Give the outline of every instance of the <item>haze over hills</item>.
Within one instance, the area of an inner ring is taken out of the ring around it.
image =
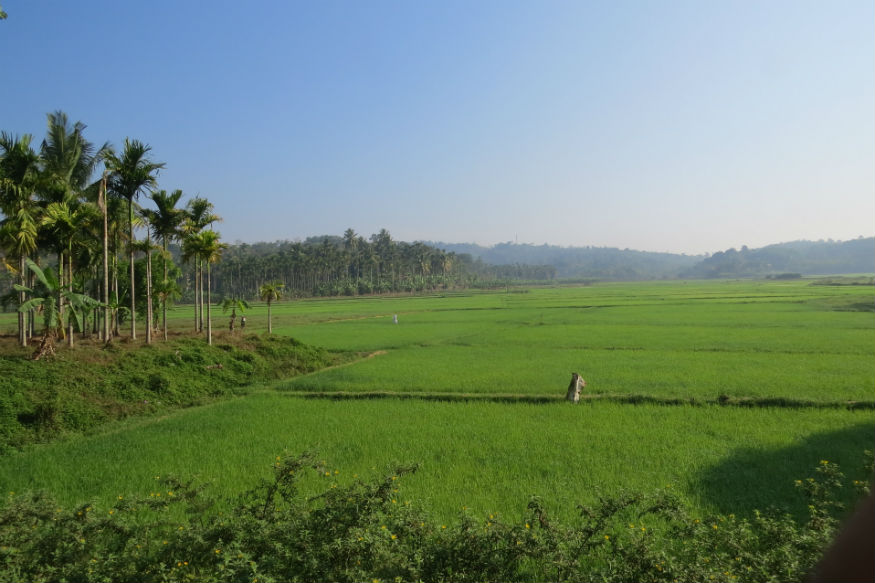
[[[472,244],[458,244],[438,242],[425,243],[458,254],[469,254],[474,260],[493,265],[550,265],[556,269],[556,278],[586,277],[610,279],[641,279],[687,277],[733,277],[777,274],[790,272],[812,274],[875,273],[875,238],[861,238],[842,242],[832,241],[799,241],[780,243],[756,249],[730,249],[709,255],[693,255],[651,252],[605,247],[563,247],[552,245],[517,244],[508,242],[489,247]]]

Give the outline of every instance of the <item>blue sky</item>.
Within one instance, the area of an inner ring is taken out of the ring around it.
[[[386,227],[396,239],[492,244],[507,241],[697,253],[801,239],[847,239],[875,234],[875,18],[872,1],[601,1],[387,1],[251,2],[2,0],[9,19],[0,22],[0,130],[43,138],[46,113],[59,109],[86,124],[90,141],[120,145],[127,136],[151,144],[155,160],[166,162],[159,187],[208,197],[225,220],[217,227],[226,241],[268,241],[340,233],[349,227],[366,236]]]

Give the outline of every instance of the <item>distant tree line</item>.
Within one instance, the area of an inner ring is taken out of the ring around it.
[[[542,245],[503,243],[490,247],[484,247],[473,244],[451,244],[437,243],[449,250],[470,255],[485,265],[501,265],[505,273],[512,273],[512,266],[539,266],[545,279],[573,279],[580,278],[612,280],[645,280],[677,277],[679,273],[701,261],[704,257],[678,254],[649,252],[606,247],[564,247],[546,244]],[[526,277],[523,279],[541,279],[541,277]]]
[[[227,247],[223,254],[222,262],[213,268],[213,282],[217,295],[247,298],[256,297],[258,289],[267,282],[281,283],[287,295],[296,297],[317,296],[347,296],[394,292],[416,292],[464,287],[471,281],[464,260],[455,254],[418,242],[411,243],[395,241],[386,229],[365,238],[350,228],[341,236],[310,237],[303,241],[279,241],[271,243],[238,243]],[[192,290],[188,284],[190,273],[184,271],[183,297],[189,297]]]

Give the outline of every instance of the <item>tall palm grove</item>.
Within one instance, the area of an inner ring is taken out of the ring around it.
[[[156,160],[150,145],[127,137],[118,149],[107,142],[99,146],[85,138],[86,124],[71,121],[63,111],[48,113],[46,135],[38,146],[33,136],[0,131],[0,240],[6,269],[0,278],[3,308],[18,311],[17,341],[23,346],[40,341],[34,359],[53,351],[56,339],[72,346],[77,336],[91,336],[106,341],[122,336],[151,343],[155,337],[168,339],[167,311],[179,300],[193,305],[193,330],[211,341],[210,302],[225,299],[265,299],[265,288],[272,299],[318,295],[349,295],[441,289],[472,284],[471,257],[446,252],[420,242],[395,242],[385,228],[367,239],[349,229],[341,236],[327,236],[304,241],[227,245],[212,226],[221,219],[208,199],[198,196],[185,199],[183,191],[159,189],[159,176],[166,163]]]
[[[125,334],[136,340],[139,332],[150,344],[157,329],[167,336],[166,308],[180,295],[179,271],[167,249],[171,242],[182,244],[198,278],[208,264],[217,261],[225,246],[210,226],[220,219],[208,200],[196,196],[180,207],[183,192],[158,189],[158,177],[165,164],[154,159],[150,145],[126,137],[121,148],[115,149],[108,143],[98,146],[86,139],[83,122],[71,122],[63,111],[48,113],[46,136],[37,148],[33,136],[0,132],[0,237],[7,274],[6,291],[2,298],[4,307],[15,306],[18,312],[18,342],[25,347],[36,334],[43,335],[34,359],[53,351],[55,339],[61,338],[71,347],[77,335],[95,335],[106,341]],[[203,311],[201,300],[195,303],[198,315]],[[195,326],[202,331],[203,319],[199,316]]]

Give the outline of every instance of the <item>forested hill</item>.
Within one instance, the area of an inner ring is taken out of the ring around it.
[[[429,243],[429,244],[460,255],[466,254],[487,264],[494,265],[548,265],[554,267],[558,278],[591,278],[617,280],[630,280],[672,278],[700,263],[704,256],[649,252],[605,247],[563,247],[546,244],[542,245],[503,243],[490,247],[484,247],[474,244]]]
[[[869,237],[842,242],[826,241],[800,241],[776,244],[756,249],[743,248],[717,252],[710,256],[647,252],[605,247],[565,247],[542,245],[504,243],[489,247],[470,244],[427,243],[460,255],[466,254],[486,264],[497,265],[546,265],[554,267],[558,278],[573,278],[580,277],[619,280],[689,277],[723,277],[764,276],[785,273],[816,274],[870,273],[875,272],[875,238]]]
[[[826,241],[800,241],[771,245],[757,249],[749,249],[743,246],[741,250],[732,249],[715,253],[691,268],[681,273],[681,277],[706,277],[710,278],[767,275],[784,273],[819,274],[875,273],[875,238],[869,237],[842,242]]]

